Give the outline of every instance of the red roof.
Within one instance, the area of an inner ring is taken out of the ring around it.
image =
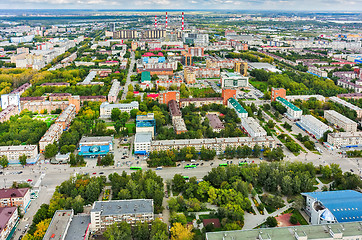
[[[221,228],[220,220],[217,218],[213,218],[215,219],[203,219],[203,224],[205,227],[209,224],[213,224],[215,228]]]
[[[135,91],[132,93],[136,94],[139,94],[139,91]]]
[[[26,196],[25,195],[29,190],[29,188],[20,188],[18,189],[0,189],[0,199],[7,198],[22,197]]]
[[[160,95],[158,94],[148,94],[147,97],[154,98],[154,99],[158,97]]]

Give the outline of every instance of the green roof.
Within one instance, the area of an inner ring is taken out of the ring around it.
[[[247,113],[247,111],[242,107],[238,101],[233,98],[229,98],[228,100],[232,106],[233,106],[236,111],[242,114],[243,113]]]
[[[295,111],[303,111],[297,107],[296,106],[285,99],[278,96],[276,99],[276,100],[280,102],[287,107]]]
[[[141,82],[150,81],[151,81],[151,76],[149,71],[145,71],[141,73]]]

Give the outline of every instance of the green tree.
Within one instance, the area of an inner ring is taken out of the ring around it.
[[[45,158],[50,158],[54,157],[57,153],[58,151],[58,147],[54,144],[49,144],[45,147],[45,151],[44,154]]]
[[[132,240],[131,229],[130,225],[126,222],[123,221],[119,223],[115,223],[109,226],[103,235],[107,240],[121,240],[119,239],[126,240]]]
[[[158,219],[156,219],[151,223],[150,240],[167,240],[168,238],[167,224]]]
[[[20,164],[24,166],[25,165],[27,164],[27,156],[24,154],[20,156],[19,159]]]
[[[121,114],[121,110],[117,108],[113,108],[111,112],[111,120],[115,122],[116,121],[120,119]]]
[[[8,162],[7,156],[1,156],[0,159],[0,165],[4,168],[6,168],[9,164],[9,160]]]
[[[134,227],[132,232],[133,238],[135,240],[149,240],[150,238],[149,224],[146,222],[143,223],[139,222],[138,222],[135,227]]]
[[[268,227],[276,227],[278,223],[275,217],[269,217],[265,220],[267,221],[265,222]]]

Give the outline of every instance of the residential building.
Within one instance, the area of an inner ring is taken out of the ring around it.
[[[248,77],[246,77],[238,73],[222,72],[221,75],[221,87],[224,88],[224,87],[229,88],[246,88],[249,86],[248,81]]]
[[[246,145],[252,148],[256,145],[269,148],[275,148],[276,142],[273,137],[269,136],[264,137],[255,137],[257,138],[249,137],[222,138],[195,139],[186,139],[164,140],[152,141],[151,146],[151,151],[156,151],[176,149],[180,149],[186,147],[195,147],[196,151],[200,151],[203,147],[207,149],[211,149],[219,153],[223,152],[227,146],[232,147],[244,146]]]
[[[283,98],[287,100],[287,101],[291,101],[292,102],[296,100],[307,101],[312,98],[314,98],[318,101],[326,102],[325,101],[325,97],[321,95],[290,95],[282,97]]]
[[[113,137],[111,136],[107,136],[91,137],[83,136],[80,141],[79,144],[79,155],[82,155],[86,157],[89,156],[103,156],[113,151]]]
[[[141,74],[141,83],[151,83],[151,75],[149,71],[143,71]]]
[[[186,52],[181,52],[182,58],[182,60],[181,61],[184,66],[191,66],[193,62],[192,61],[192,55]]]
[[[21,110],[25,110],[26,109],[32,112],[42,113],[45,111],[49,113],[51,113],[51,111],[59,109],[64,110],[69,106],[69,101],[35,101],[37,102],[31,101],[22,101],[21,104]]]
[[[133,225],[139,222],[146,222],[148,223],[154,220],[154,207],[152,199],[134,199],[130,200],[121,200],[99,201],[94,202],[92,207],[91,214],[91,219],[90,230],[93,232],[101,232],[106,231],[107,227],[115,223],[124,221],[128,223]]]
[[[49,96],[49,101],[64,101],[69,100],[69,99],[72,95],[69,93],[51,93]]]
[[[62,111],[62,112],[58,117],[55,122],[61,124],[63,128],[63,130],[66,130],[72,121],[75,117],[76,113],[76,106],[72,104],[70,104],[66,109]]]
[[[0,112],[0,123],[6,122],[6,121],[10,120],[10,117],[15,115],[18,114],[19,114],[19,108],[15,105],[9,105],[9,106]]]
[[[357,148],[362,147],[362,132],[338,132],[334,133],[329,133],[327,137],[327,142],[330,144],[334,147],[339,148],[345,147],[346,148]]]
[[[140,132],[142,133],[137,133],[135,134],[134,147],[134,153],[137,154],[142,155],[146,155],[150,153],[151,144],[152,140],[152,133],[150,132]]]
[[[246,118],[248,117],[248,113],[240,104],[235,98],[229,98],[227,102],[227,106],[230,108],[232,108],[236,111],[236,115],[237,114],[239,118]]]
[[[362,118],[362,109],[344,100],[337,97],[329,97],[329,101],[331,101],[342,105],[350,109],[351,110],[352,110],[356,111],[357,115],[357,118]]]
[[[262,228],[246,230],[225,231],[213,232],[206,232],[206,240],[238,240],[236,239],[251,240],[258,239],[273,240],[277,239],[284,240],[331,240],[339,239],[344,240],[361,239],[362,235],[360,230],[362,222],[352,222],[348,223],[343,223],[343,226],[339,223],[335,223],[316,225],[304,225],[284,227],[268,228]]]
[[[204,55],[204,48],[202,47],[189,47],[188,49],[188,53],[191,54],[192,57],[203,57]]]
[[[192,84],[196,82],[196,73],[194,69],[192,68],[185,67],[184,70],[184,77],[186,84]]]
[[[276,101],[276,98],[279,97],[284,98],[285,100],[286,96],[286,90],[283,88],[271,88],[271,101]]]
[[[115,79],[112,81],[112,85],[110,90],[108,94],[108,102],[113,103],[111,102],[116,102],[117,100],[120,89],[120,82]]]
[[[233,89],[223,88],[222,91],[223,104],[226,105],[227,105],[228,100],[231,98],[236,98],[236,89]]]
[[[263,137],[267,136],[267,134],[266,132],[253,117],[248,117],[244,118],[241,118],[241,126],[246,133],[251,137],[255,138],[256,137]]]
[[[310,216],[310,222],[312,225],[332,223],[337,223],[341,224],[349,222],[357,222],[361,221],[362,215],[362,193],[352,190],[340,190],[338,191],[332,191],[314,192],[302,193],[302,195],[306,200],[305,212]]]
[[[341,114],[333,110],[325,110],[324,113],[324,118],[330,123],[339,128],[343,128],[345,132],[356,132],[357,130],[357,123]]]
[[[185,123],[183,119],[184,118],[173,118],[172,121],[173,127],[176,134],[179,134],[187,132],[187,128]]]
[[[49,128],[40,140],[39,143],[39,149],[41,153],[45,151],[45,147],[48,145],[58,141],[60,137],[63,132],[63,125],[60,123],[53,123]]]
[[[25,83],[19,87],[11,92],[10,93],[10,94],[14,94],[18,93],[21,97],[22,93],[23,93],[29,88],[32,86],[30,83]]]
[[[184,98],[180,99],[180,106],[181,108],[191,105],[189,104],[194,104],[196,108],[197,107],[202,107],[203,105],[207,105],[215,103],[216,104],[223,104],[223,98],[221,97],[212,97],[208,98]]]
[[[176,100],[174,101],[179,102],[180,98],[180,92],[178,91],[161,91],[159,94],[158,102],[161,104],[165,104],[168,105],[171,100]]]
[[[80,214],[73,216],[73,217],[70,224],[66,234],[65,240],[80,240],[89,239],[90,232],[89,228],[91,221],[90,214]]]
[[[215,132],[219,132],[224,129],[225,129],[225,126],[224,125],[216,114],[207,114],[206,117],[209,121],[209,124],[213,131]]]
[[[293,104],[289,102],[285,99],[278,96],[276,99],[276,101],[280,103],[287,109],[286,116],[291,119],[294,120],[300,119],[303,113],[304,112]]]
[[[145,71],[151,72],[150,73],[152,77],[154,75],[161,76],[159,75],[163,76],[161,75],[173,76],[173,69],[171,68],[146,68],[142,69],[138,69],[137,72],[139,73]]]
[[[87,101],[98,102],[106,102],[106,100],[107,100],[105,96],[101,95],[97,95],[99,96],[80,96],[80,100],[82,104]]]
[[[362,93],[350,93],[346,94],[338,94],[337,97],[339,98],[354,99],[361,99],[362,97]]]
[[[118,108],[121,112],[125,112],[129,113],[134,109],[139,109],[139,103],[136,101],[132,101],[134,102],[126,103],[111,104],[107,102],[103,102],[100,106],[100,118],[110,118],[111,116],[112,111],[114,108]]]
[[[149,113],[146,115],[137,115],[136,118],[136,133],[141,133],[150,132],[152,133],[152,137],[153,139],[156,133],[156,121],[154,117],[154,113]]]
[[[15,207],[20,207],[21,210],[24,211],[26,210],[30,203],[30,189],[28,188],[17,188],[19,189],[13,188],[2,188],[4,189],[0,189],[0,207],[12,207],[17,206]]]
[[[210,56],[206,58],[206,68],[224,68],[233,69],[235,65],[236,62],[240,62],[243,60],[239,59],[228,59],[217,57],[212,57]]]
[[[8,106],[13,105],[17,106],[20,110],[20,94],[18,93],[12,93],[8,94],[2,94],[1,97],[1,107],[2,109],[6,109]]]
[[[10,239],[10,235],[14,227],[16,227],[16,225],[18,221],[19,218],[18,211],[17,207],[0,207],[0,240],[5,240]]]
[[[329,131],[333,131],[333,129],[322,122],[313,116],[311,115],[302,115],[300,119],[300,121],[296,122],[297,126],[298,126],[311,135],[317,139],[318,139],[322,138],[325,132]]]
[[[196,78],[219,78],[220,76],[220,69],[219,67],[213,68],[195,67],[192,68],[195,70]]]
[[[43,238],[43,240],[55,239],[60,240],[65,240],[68,230],[74,215],[74,211],[72,210],[57,210],[54,214],[54,215],[51,221]]]
[[[38,146],[36,145],[17,145],[15,146],[0,146],[0,156],[6,156],[10,164],[15,164],[19,163],[19,157],[23,155],[27,156],[28,163],[33,163],[32,159],[36,158],[38,154]]]
[[[187,132],[187,129],[184,121],[182,117],[182,113],[180,109],[179,105],[175,100],[171,100],[168,105],[169,107],[170,116],[171,116],[174,129],[177,135],[185,132]]]
[[[247,62],[235,62],[234,69],[235,72],[239,73],[243,76],[247,76],[247,72],[248,66]]]

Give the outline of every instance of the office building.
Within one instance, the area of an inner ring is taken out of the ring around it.
[[[124,221],[132,225],[136,224],[138,222],[146,222],[148,223],[154,220],[154,207],[152,199],[135,199],[131,200],[121,200],[99,201],[94,202],[92,207],[91,214],[91,219],[90,230],[93,232],[101,232],[106,231],[107,227],[115,223]]]
[[[300,121],[296,122],[297,126],[298,126],[312,136],[317,139],[318,139],[322,138],[325,132],[329,131],[333,131],[333,129],[322,122],[313,116],[311,115],[302,115],[300,119]]]
[[[137,154],[141,155],[145,155],[149,154],[151,146],[152,138],[152,133],[150,132],[145,132],[143,133],[137,133],[135,134],[134,147],[134,153]]]
[[[10,239],[11,234],[18,221],[19,218],[18,211],[17,207],[0,207],[0,240],[6,240]]]
[[[216,114],[207,114],[206,117],[209,121],[209,124],[213,131],[216,132],[220,132],[220,131],[225,129],[225,126],[224,125]]]
[[[246,133],[251,137],[255,138],[256,137],[263,137],[267,136],[267,134],[266,132],[253,117],[248,117],[244,118],[241,118],[241,126]]]
[[[120,82],[115,79],[112,81],[112,85],[110,90],[108,94],[108,102],[113,103],[111,102],[116,102],[117,100],[120,89]]]
[[[74,211],[72,210],[57,210],[54,214],[54,215],[51,221],[43,238],[43,240],[55,239],[60,240],[65,240],[68,230],[74,215]]]
[[[186,139],[168,140],[164,140],[152,141],[151,146],[151,151],[159,151],[164,150],[179,149],[187,147],[195,147],[196,151],[200,151],[203,148],[215,150],[218,154],[223,152],[227,146],[236,148],[240,145],[242,147],[246,145],[252,148],[256,145],[259,145],[262,149],[266,147],[269,148],[275,148],[276,142],[273,137],[269,136],[263,137],[255,137],[257,138],[249,137],[220,138],[195,139]]]
[[[24,211],[26,210],[30,203],[30,189],[28,188],[17,188],[19,189],[11,188],[2,188],[4,189],[0,189],[0,207],[12,207],[17,206],[15,207],[20,207],[21,210]]]
[[[283,88],[271,88],[271,101],[276,101],[276,98],[279,97],[284,98],[285,100],[286,96],[286,90]]]
[[[247,62],[235,62],[234,69],[235,72],[239,73],[243,76],[247,76],[247,72],[248,66]]]
[[[91,156],[103,156],[113,151],[113,137],[110,136],[92,137],[83,136],[80,141],[79,144],[79,155],[86,156],[84,157]]]
[[[362,132],[337,132],[335,133],[329,133],[327,137],[327,142],[330,144],[334,147],[339,148],[345,148],[353,150],[353,148],[358,148],[362,147]]]
[[[229,98],[228,101],[227,105],[228,107],[233,109],[235,110],[238,117],[241,118],[246,118],[248,117],[248,113],[240,104],[235,98]]]
[[[278,96],[276,99],[276,101],[280,103],[287,109],[286,116],[291,119],[294,120],[300,119],[303,113],[302,110],[297,107],[293,104],[289,102],[285,99]]]
[[[180,98],[180,92],[178,91],[161,91],[159,94],[158,100],[160,104],[164,104],[168,105],[171,100],[176,100],[174,101],[179,102]]]
[[[221,97],[212,97],[208,98],[184,98],[180,99],[180,106],[181,108],[191,105],[189,104],[194,104],[196,108],[201,107],[204,105],[207,105],[215,103],[216,104],[223,104],[223,98]]]
[[[48,145],[58,141],[60,137],[63,132],[63,125],[60,123],[53,123],[49,128],[40,140],[39,143],[39,149],[41,153],[45,151],[45,147]]]
[[[103,102],[100,106],[100,118],[110,118],[111,116],[112,111],[114,108],[118,108],[121,112],[125,112],[129,113],[134,109],[139,109],[139,105],[138,101],[132,101],[134,102],[126,103],[111,104],[108,102]]]
[[[352,110],[356,111],[357,115],[357,118],[362,118],[362,109],[344,100],[337,97],[329,97],[329,101],[331,101],[342,105],[350,109],[351,110]]]
[[[332,223],[336,223],[357,222],[361,221],[362,215],[362,193],[352,190],[341,190],[337,191],[313,192],[302,193],[302,195],[306,200],[305,212],[310,216],[310,222],[312,225]]]
[[[146,115],[137,115],[136,118],[136,133],[141,133],[150,132],[152,133],[152,137],[153,139],[156,133],[156,121],[153,113],[149,113]]]
[[[37,158],[38,153],[38,149],[37,145],[17,145],[15,146],[0,146],[0,156],[6,156],[10,164],[18,164],[19,162],[19,157],[23,156],[24,154],[27,158],[27,163],[33,163],[33,159]]]
[[[339,223],[328,224],[314,225],[305,225],[285,227],[269,228],[262,228],[247,230],[224,231],[214,232],[210,232],[206,233],[206,240],[253,240],[257,239],[262,240],[262,239],[267,240],[334,240],[338,239],[343,240],[354,240],[362,238],[361,230],[362,222],[352,222],[348,223],[343,223],[343,226]]]
[[[238,73],[222,72],[221,75],[221,87],[224,88],[224,87],[229,88],[247,88],[248,86],[248,77],[246,77]]]
[[[347,132],[356,132],[357,130],[357,123],[348,118],[341,114],[333,110],[325,110],[324,113],[324,117],[328,122],[332,124],[338,128],[342,128]]]

